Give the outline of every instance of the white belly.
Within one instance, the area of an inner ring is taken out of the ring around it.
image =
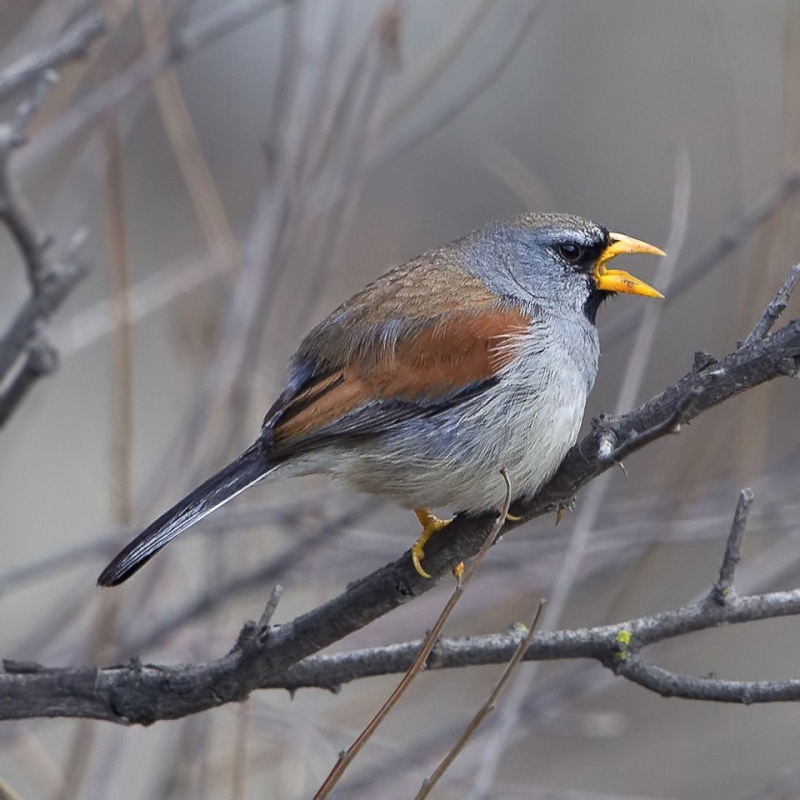
[[[501,506],[507,490],[499,470],[506,468],[513,497],[534,493],[552,476],[578,435],[597,364],[596,332],[590,331],[588,345],[577,351],[588,358],[576,359],[565,351],[557,358],[518,358],[502,371],[499,384],[461,404],[428,417],[423,416],[389,424],[389,431],[384,435],[318,450],[279,468],[282,474],[329,473],[358,491],[388,496],[404,507],[448,508],[454,511],[478,511]],[[529,345],[541,348],[541,338]]]
[[[581,425],[588,389],[586,379],[576,371],[563,372],[532,389],[530,376],[505,376],[501,393],[495,387],[462,405],[428,418],[408,420],[389,435],[349,448],[337,448],[326,453],[324,469],[359,491],[389,496],[404,507],[448,507],[455,511],[477,511],[499,506],[505,497],[505,484],[499,471],[505,467],[511,484],[512,496],[533,493],[551,477],[576,439]]]

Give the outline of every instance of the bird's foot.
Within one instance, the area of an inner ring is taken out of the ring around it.
[[[412,562],[417,573],[421,576],[429,579],[432,576],[422,568],[421,562],[424,557],[424,547],[433,535],[449,525],[452,520],[443,520],[436,517],[430,513],[427,509],[422,508],[420,509],[415,509],[415,513],[423,529],[422,533],[419,538],[415,541],[411,548]],[[463,563],[460,570],[463,572]]]

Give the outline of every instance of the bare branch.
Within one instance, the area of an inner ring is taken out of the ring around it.
[[[0,427],[4,426],[8,419],[19,406],[35,383],[41,378],[54,372],[58,368],[59,360],[57,351],[45,341],[35,341],[27,347],[22,365],[8,387],[0,396]]]
[[[0,385],[6,383],[13,368],[22,357],[23,363],[0,397],[0,425],[5,423],[38,379],[54,371],[58,364],[57,354],[41,336],[41,328],[62,303],[75,285],[87,273],[87,267],[77,263],[76,252],[82,240],[77,234],[59,259],[53,254],[53,239],[41,230],[9,167],[12,154],[25,143],[24,131],[38,110],[57,77],[51,67],[84,52],[89,43],[105,29],[105,22],[97,14],[79,19],[49,51],[34,53],[0,75],[0,98],[36,78],[28,98],[21,102],[9,121],[0,125],[0,221],[6,226],[23,260],[31,293],[0,341]]]
[[[426,547],[426,567],[434,579],[424,579],[414,571],[408,553],[350,586],[341,595],[281,626],[272,629],[257,653],[236,649],[213,661],[174,666],[132,665],[99,669],[94,667],[38,668],[28,672],[0,674],[0,720],[45,716],[91,717],[126,724],[150,724],[156,720],[178,718],[226,703],[240,701],[259,688],[333,685],[367,675],[394,671],[398,658],[405,658],[405,669],[419,651],[419,643],[393,646],[367,656],[363,653],[331,656],[313,655],[428,590],[456,564],[479,553],[496,521],[492,513],[475,516],[459,515],[451,524],[448,536],[434,537]],[[566,504],[579,488],[612,466],[599,452],[599,443],[612,432],[622,453],[630,453],[673,429],[677,415],[687,421],[738,394],[782,375],[794,374],[800,366],[800,320],[795,320],[718,361],[704,359],[675,384],[630,413],[603,419],[567,456],[555,476],[535,497],[519,499],[511,510],[524,521]],[[651,643],[720,625],[800,614],[800,590],[745,597],[730,597],[724,605],[703,599],[679,609],[600,628],[537,634],[525,655],[526,659],[594,658],[617,673],[627,668],[637,676],[648,672],[635,665],[637,651]],[[478,637],[465,641],[441,642],[429,659],[430,669],[509,660],[519,640]],[[723,691],[715,700],[760,702],[787,697],[786,684],[778,684],[775,696],[754,685],[752,693]],[[521,522],[508,520],[502,529],[509,530]]]
[[[140,58],[125,72],[100,86],[75,103],[38,138],[37,157],[41,157],[55,149],[102,113],[120,103],[132,93],[146,86],[158,75],[170,66],[178,64],[242,26],[271,10],[289,4],[293,0],[228,0],[215,10],[178,32],[172,41]]]
[[[800,700],[800,680],[772,681],[738,681],[680,675],[656,666],[645,664],[635,658],[630,658],[616,669],[618,674],[665,697],[673,697],[749,705],[755,703],[796,701]]]
[[[74,287],[89,271],[88,265],[77,263],[63,263],[54,268],[42,284],[39,292],[31,296],[19,311],[0,341],[0,383],[4,380],[18,358],[38,335],[42,326],[61,305]]]
[[[800,263],[793,266],[789,274],[776,295],[765,310],[754,328],[741,345],[746,346],[768,334],[787,305],[794,290],[800,281]]]
[[[711,591],[711,598],[722,605],[728,601],[734,589],[733,583],[736,569],[739,563],[741,555],[741,548],[749,511],[752,504],[754,495],[751,489],[747,488],[741,491],[738,500],[718,580]]]
[[[55,41],[29,53],[0,73],[0,101],[4,100],[16,91],[29,85],[45,70],[56,68],[68,62],[84,56],[92,42],[104,34],[108,28],[102,13],[90,12],[80,16],[69,25],[65,29]]]
[[[305,621],[301,618],[272,632],[261,653],[260,662],[265,678],[257,678],[258,665],[237,651],[213,662],[171,667],[138,663],[102,669],[91,667],[50,668],[30,662],[5,662],[0,678],[0,719],[17,719],[44,716],[90,717],[126,724],[149,724],[162,718],[175,718],[246,697],[252,689],[317,687],[328,688],[362,678],[405,671],[419,652],[421,641],[416,641],[340,654],[312,656],[270,677],[269,658],[285,641],[284,628]],[[728,624],[736,624],[800,614],[800,589],[731,599],[724,607],[704,600],[680,608],[608,626],[536,634],[523,660],[596,659],[621,676],[635,680],[658,669],[646,665],[626,667],[640,648],[675,637]],[[439,640],[426,669],[441,669],[509,662],[519,644],[519,636],[512,633]],[[800,698],[800,681],[766,682],[721,682],[715,695],[710,680],[685,678],[667,685],[673,696],[694,697],[690,692],[703,693],[703,698],[725,702],[773,702]]]
[[[611,449],[616,438],[612,430],[606,431],[602,434],[598,448],[598,459],[609,464],[620,463],[625,456],[662,437],[667,434],[676,434],[680,432],[681,425],[690,419],[690,413],[699,395],[699,391],[687,395],[678,402],[669,417],[653,425],[640,433],[635,433],[625,440],[623,444]]]

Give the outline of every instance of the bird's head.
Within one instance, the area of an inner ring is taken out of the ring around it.
[[[609,269],[608,263],[619,255],[632,254],[664,255],[663,251],[647,243],[620,233],[610,232],[605,228],[583,218],[561,214],[535,214],[531,213],[485,227],[476,240],[476,271],[498,293],[511,294],[559,309],[582,312],[594,324],[598,308],[603,301],[617,292],[659,298],[664,295],[622,269]]]

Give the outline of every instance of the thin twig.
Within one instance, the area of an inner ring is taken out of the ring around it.
[[[282,585],[276,584],[272,591],[269,599],[256,626],[256,635],[261,639],[265,638],[272,619],[276,611],[284,590]]]
[[[23,363],[8,387],[0,396],[0,427],[4,426],[12,414],[21,404],[27,394],[40,378],[50,374],[58,368],[59,362],[58,352],[44,340],[32,342],[26,349]]]
[[[0,386],[4,383],[21,357],[25,359],[19,371],[0,399],[0,424],[6,420],[22,401],[36,380],[54,370],[58,364],[57,356],[43,337],[42,326],[64,301],[77,282],[86,274],[87,268],[77,263],[75,258],[80,238],[77,234],[60,259],[53,255],[53,239],[42,231],[12,173],[10,164],[12,156],[25,142],[23,134],[55,81],[55,73],[49,68],[35,70],[36,82],[28,97],[17,107],[10,121],[0,125],[0,219],[5,225],[22,257],[31,293],[0,340]]]
[[[23,115],[18,112],[15,119],[0,126],[0,218],[9,230],[23,258],[30,286],[33,292],[41,291],[43,284],[51,269],[46,252],[52,244],[50,238],[41,231],[14,177],[11,173],[9,164],[12,153],[24,143],[20,131],[19,125],[24,124],[20,120]],[[33,112],[26,109],[24,116],[27,120]],[[30,106],[36,107],[31,101]]]
[[[173,39],[162,47],[141,57],[124,73],[110,80],[71,105],[47,130],[42,132],[38,138],[36,156],[40,159],[54,150],[110,108],[118,105],[133,92],[144,87],[162,71],[181,62],[246,24],[271,10],[290,4],[293,0],[228,0],[205,16],[176,33]]]
[[[392,161],[435,132],[463,111],[501,76],[512,62],[514,57],[550,0],[540,0],[525,10],[522,18],[508,27],[512,32],[511,38],[502,46],[491,48],[491,58],[482,71],[470,82],[450,92],[445,102],[440,102],[430,113],[395,131],[378,131],[364,163],[371,169]]]
[[[413,70],[393,94],[379,110],[377,118],[373,124],[373,131],[387,131],[405,116],[430,89],[446,70],[452,66],[466,44],[475,32],[492,5],[492,0],[478,0],[470,6],[459,8],[459,14],[449,28],[436,38],[435,45],[429,51],[414,59]]]
[[[496,701],[500,693],[520,664],[537,630],[545,604],[545,600],[540,600],[534,617],[525,635],[517,647],[511,659],[483,705],[469,723],[460,737],[430,777],[424,780],[414,800],[425,800],[442,777],[485,718],[494,710]]]
[[[685,699],[709,701],[747,705],[759,703],[790,702],[800,701],[800,678],[781,681],[740,681],[681,675],[657,666],[641,662],[638,658],[632,657],[620,664],[616,669],[617,674],[664,697],[679,697]]]
[[[31,295],[18,312],[0,340],[0,384],[4,381],[20,356],[35,341],[40,339],[42,327],[60,307],[80,280],[89,273],[89,264],[64,261],[48,268],[48,276]]]
[[[0,73],[0,101],[4,100],[14,92],[29,85],[45,70],[59,67],[63,64],[84,56],[92,42],[104,34],[107,29],[106,21],[101,13],[89,12],[75,19],[59,36],[55,42],[43,46],[27,54]]]
[[[112,339],[113,370],[112,456],[111,487],[112,505],[114,521],[123,527],[132,524],[132,454],[134,409],[133,404],[134,381],[133,376],[133,335],[129,292],[130,282],[130,270],[124,200],[124,188],[122,144],[116,114],[110,113],[104,121],[103,132],[108,154],[106,185],[106,221],[108,240],[108,265],[111,290],[111,311],[115,321]]]
[[[750,508],[754,498],[753,490],[746,488],[740,492],[718,579],[711,592],[711,598],[716,602],[723,604],[728,601],[734,589],[734,582],[735,572],[741,557],[741,548]]]
[[[763,312],[756,325],[740,346],[748,346],[767,335],[789,303],[792,293],[800,281],[800,263],[793,266],[784,282],[775,296]]]
[[[113,312],[120,321],[113,338],[113,380],[112,445],[110,479],[111,504],[115,521],[124,526],[132,522],[131,482],[131,465],[133,406],[133,349],[128,292],[130,274],[123,194],[124,190],[122,147],[116,117],[112,112],[103,121],[104,142],[108,150],[108,164],[106,178],[106,219],[108,235],[108,260]],[[87,777],[90,761],[97,745],[96,727],[83,719],[73,734],[64,780],[58,795],[58,800],[70,800],[78,795]],[[96,612],[94,624],[89,637],[89,661],[104,659],[106,649],[114,637],[122,598],[116,596]]]
[[[699,392],[693,392],[688,394],[680,400],[676,404],[671,414],[663,420],[651,426],[645,430],[625,438],[623,443],[616,448],[608,450],[603,445],[609,441],[606,434],[601,436],[601,443],[598,449],[598,459],[603,462],[611,464],[620,463],[623,458],[667,434],[679,434],[682,425],[690,419],[696,403],[699,397]]]
[[[724,229],[716,241],[703,253],[686,267],[675,281],[665,302],[668,307],[695,287],[700,281],[726,259],[744,245],[752,234],[781,206],[800,192],[800,171],[787,172],[776,187],[769,191]],[[631,330],[636,326],[639,315],[638,310],[630,313],[622,313],[605,325],[604,336],[604,344],[607,349],[622,340],[626,340]]]
[[[173,69],[167,69],[153,78],[153,90],[161,117],[197,216],[202,231],[214,258],[230,272],[239,266],[238,246],[218,191],[205,158],[175,73]],[[164,47],[167,40],[167,24],[162,1],[139,4],[138,10],[148,51],[152,52]]]
[[[250,704],[242,704],[238,707],[235,728],[235,734],[232,740],[233,747],[231,793],[231,800],[240,800],[244,799],[247,780],[247,751]]]
[[[341,754],[336,764],[314,796],[314,800],[324,800],[336,785],[349,765],[371,737],[388,714],[405,692],[413,680],[424,667],[448,618],[462,596],[468,584],[496,539],[505,521],[510,503],[511,487],[505,467],[500,472],[506,485],[506,493],[504,503],[492,528],[478,553],[457,583],[456,587],[433,627],[427,635],[414,660],[398,685],[380,709],[349,748]]]

